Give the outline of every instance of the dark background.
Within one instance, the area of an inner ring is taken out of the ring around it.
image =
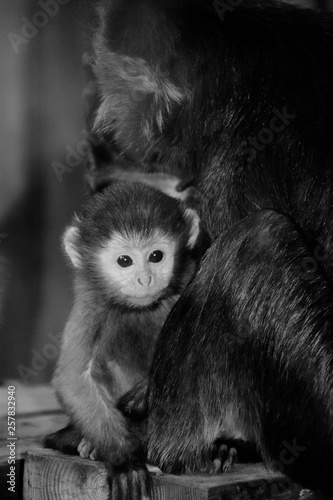
[[[61,250],[60,237],[65,227],[84,199],[84,186],[83,181],[85,136],[82,132],[85,128],[81,95],[84,85],[84,76],[81,67],[81,58],[87,39],[89,13],[81,0],[33,0],[1,0],[0,11],[1,38],[0,45],[0,141],[1,146],[0,215],[0,381],[15,378],[29,385],[50,380],[59,348],[57,339],[64,326],[71,307],[72,289],[71,273]],[[333,0],[300,0],[295,3],[316,8],[333,8]],[[59,7],[58,13],[40,15],[43,10],[41,4],[47,5],[49,1]],[[72,171],[61,172],[61,165]],[[35,29],[29,23],[42,25]],[[31,31],[24,31],[28,23]]]

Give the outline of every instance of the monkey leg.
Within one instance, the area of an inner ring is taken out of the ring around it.
[[[333,480],[330,468],[333,461],[333,396],[332,392],[333,368],[333,299],[332,292],[322,274],[305,272],[303,262],[312,256],[297,229],[288,218],[273,211],[263,211],[247,217],[231,227],[218,238],[207,252],[196,276],[175,306],[158,339],[152,367],[149,389],[148,460],[167,472],[190,472],[204,469],[210,465],[211,448],[216,438],[240,439],[253,443],[268,466],[278,469],[309,488],[333,489]]]
[[[261,458],[258,453],[251,444],[238,440],[234,440],[227,442],[222,438],[215,441],[212,447],[211,454],[211,461],[205,472],[210,473],[228,472],[237,459],[239,453],[241,462],[258,462]],[[123,396],[120,399],[117,406],[125,416],[133,421],[140,422],[148,418],[147,398],[148,384],[145,380],[135,386]],[[159,468],[146,464],[148,471],[155,474],[159,475],[163,473]]]
[[[104,459],[108,474],[108,480],[111,495],[109,500],[149,500],[150,484],[148,472],[155,475],[160,475],[163,473],[158,468],[148,464],[124,464],[118,467]],[[54,449],[62,452],[66,454],[74,455],[78,454],[83,458],[97,459],[97,451],[88,440],[82,438],[82,433],[78,432],[72,424],[66,427],[45,437],[43,443],[44,447]]]
[[[124,395],[120,399],[117,406],[125,416],[133,421],[140,422],[146,419],[148,415],[147,400],[148,383],[145,380],[140,382]],[[244,448],[244,443],[241,443],[233,441],[227,444],[224,440],[218,439],[214,444],[212,448],[212,456],[211,461],[206,472],[212,472],[217,473],[222,471],[227,472],[230,470],[237,457],[237,451],[236,447]],[[158,475],[162,474],[162,471],[158,468],[149,464],[146,464],[149,472]],[[258,455],[253,453],[250,454],[252,461],[258,460]],[[247,452],[246,457],[244,457],[244,451],[240,456],[247,461],[249,461]]]

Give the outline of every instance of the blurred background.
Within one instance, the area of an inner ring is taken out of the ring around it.
[[[54,349],[46,347],[50,343],[49,334],[57,335],[62,330],[71,306],[71,276],[61,249],[60,240],[64,228],[83,200],[84,147],[85,143],[82,95],[84,76],[81,67],[81,57],[86,43],[85,34],[88,30],[86,10],[79,0],[1,0],[0,11],[1,38],[0,49],[1,58],[0,77],[0,138],[1,144],[0,177],[0,378],[17,378],[30,385],[49,380],[53,369],[57,346],[53,340]]]
[[[87,137],[83,115],[82,92],[84,85],[84,76],[81,67],[81,57],[87,43],[88,15],[81,0],[1,0],[0,11],[1,40],[0,45],[0,141],[1,146],[0,187],[0,380],[17,379],[28,385],[50,381],[59,348],[59,338],[71,308],[72,298],[72,281],[70,271],[61,249],[60,238],[65,227],[84,199],[83,171]],[[292,2],[318,9],[333,9],[333,0],[301,0]]]

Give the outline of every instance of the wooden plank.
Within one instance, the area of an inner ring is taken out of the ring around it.
[[[152,477],[152,500],[257,500],[300,500],[301,487],[292,483],[282,474],[266,470],[262,464],[236,464],[231,473],[211,476],[204,475],[190,476],[181,476],[163,475],[159,477]],[[49,450],[36,450],[27,452],[25,464],[24,481],[24,500],[89,500],[93,498],[97,500],[108,500],[109,491],[106,481],[106,471],[102,463],[65,455]]]
[[[7,420],[3,419],[0,420],[0,496],[1,500],[22,500],[24,459],[27,449],[40,449],[42,445],[42,441],[45,435],[63,427],[67,424],[68,419],[65,415],[57,414],[47,414],[43,415],[34,414],[22,415],[18,416],[16,421],[17,427],[17,437],[15,453],[16,453],[15,472],[15,484],[16,482],[15,494],[8,490],[9,485],[7,483],[9,470],[8,457],[9,454],[7,445],[8,443],[7,439],[8,435],[7,430]]]
[[[27,450],[37,449],[41,449],[43,439],[46,435],[59,429],[67,425],[68,417],[62,414],[49,414],[41,415],[37,414],[18,416],[16,420],[17,436],[16,449],[15,451],[17,460],[23,458]],[[7,442],[7,422],[2,419],[0,422],[0,465],[7,461],[8,455]]]
[[[29,449],[24,476],[25,499],[31,500],[86,499],[102,500],[108,498],[105,469],[102,464],[67,456],[48,450],[41,450],[42,439],[45,435],[65,426],[68,418],[59,412],[56,400],[49,386],[23,387],[16,383],[9,383],[17,386],[18,404],[16,418],[17,439],[16,456],[16,494],[9,492],[7,483],[9,470],[7,461],[8,457],[7,440],[8,434],[6,412],[7,388],[0,391],[0,500],[22,500],[23,476],[23,460],[26,450]],[[215,476],[174,476],[164,475],[160,478],[153,478],[153,500],[242,500],[251,499],[270,500],[274,499],[285,500],[298,499],[299,487],[291,484],[284,476],[267,472],[262,465],[237,465],[230,474]],[[307,494],[301,500],[315,500]]]

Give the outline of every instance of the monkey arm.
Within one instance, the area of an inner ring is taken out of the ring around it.
[[[81,286],[77,284],[75,296],[76,300],[70,317],[65,329],[61,352],[53,382],[56,391],[64,409],[71,418],[72,425],[53,435],[47,436],[44,442],[46,446],[65,452],[78,446],[82,438],[89,440],[94,450],[94,456],[105,463],[108,473],[108,478],[112,500],[118,500],[123,489],[122,484],[128,480],[131,485],[131,490],[136,494],[135,498],[148,498],[149,480],[144,462],[139,456],[139,449],[133,436],[135,427],[131,426],[131,434],[127,429],[127,420],[115,406],[115,400],[107,385],[110,380],[108,373],[101,377],[104,368],[105,354],[101,358],[105,344],[101,339],[101,322],[104,317],[102,309],[94,302],[94,298]],[[125,468],[123,462],[130,466],[136,465],[132,471]]]
[[[117,384],[117,380],[111,380],[112,376],[107,370],[104,359],[100,357],[99,351],[89,362],[87,367],[83,373],[79,375],[76,385],[76,391],[80,393],[80,398],[74,411],[77,409],[76,413],[73,418],[78,424],[82,431],[84,437],[90,442],[95,454],[96,458],[111,461],[115,466],[128,459],[131,449],[138,446],[132,443],[132,437],[128,429],[127,420],[116,407],[116,391],[113,390]]]
[[[129,391],[124,394],[119,400],[117,406],[121,411],[125,415],[134,420],[141,421],[148,417],[147,397],[148,385],[148,381],[145,379],[137,384]]]
[[[129,458],[132,449],[138,447],[132,443],[132,437],[127,428],[127,420],[115,406],[116,395],[111,391],[116,385],[116,381],[111,379],[112,374],[105,367],[105,358],[104,343],[100,338],[97,325],[101,325],[99,319],[103,317],[102,311],[92,302],[88,305],[89,299],[89,294],[79,294],[68,322],[65,329],[62,348],[53,382],[55,389],[63,407],[70,417],[72,422],[92,444],[96,450],[98,459],[111,460],[114,464]]]

